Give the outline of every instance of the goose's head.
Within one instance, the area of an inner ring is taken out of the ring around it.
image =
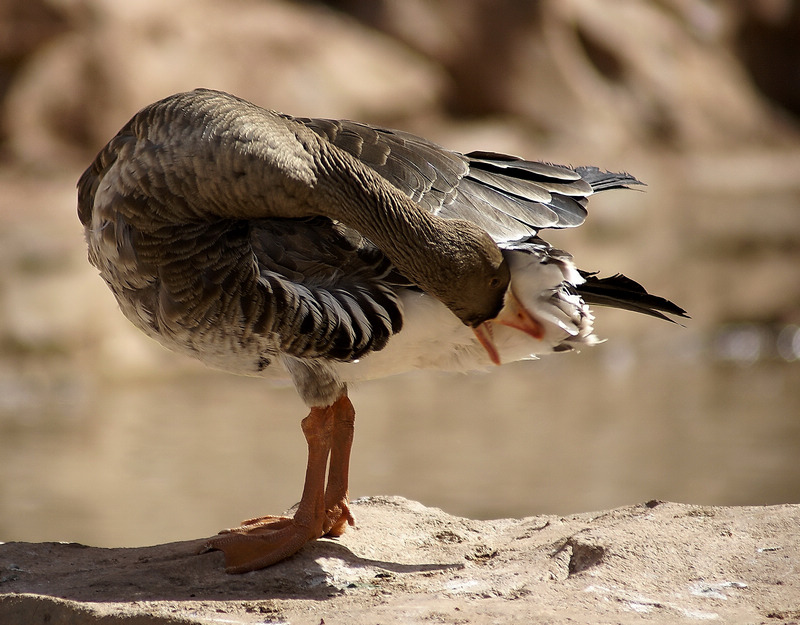
[[[493,341],[492,324],[497,323],[520,330],[537,339],[541,339],[545,333],[543,327],[528,311],[513,292],[511,285],[511,270],[505,257],[490,236],[472,224],[459,224],[454,220],[449,223],[459,234],[459,254],[455,272],[442,271],[438,273],[437,296],[463,323],[473,329],[477,339],[487,352],[492,362],[500,365],[500,355]]]
[[[467,326],[475,328],[490,319],[496,318],[503,308],[510,283],[510,269],[507,262],[491,240],[485,246],[471,247],[471,254],[464,254],[460,260],[458,275],[450,277],[443,287],[443,294],[441,298],[451,311]]]

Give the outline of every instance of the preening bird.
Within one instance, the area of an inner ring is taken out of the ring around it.
[[[143,332],[170,349],[198,358],[213,367],[248,376],[288,375],[311,411],[301,424],[309,449],[303,496],[293,517],[254,518],[209,540],[206,547],[224,551],[227,572],[244,572],[275,564],[321,536],[339,536],[354,522],[348,504],[348,471],[355,413],[347,394],[347,383],[419,368],[466,371],[596,343],[590,304],[624,308],[665,319],[686,316],[684,310],[620,274],[602,279],[576,268],[570,255],[549,245],[538,234],[542,229],[577,227],[585,220],[587,197],[594,192],[639,184],[631,175],[604,172],[594,167],[570,168],[487,152],[457,153],[407,133],[349,121],[297,118],[264,109],[226,93],[201,89],[168,97],[139,111],[100,152],[78,182],[78,215],[85,229],[89,259],[113,292],[124,315]]]

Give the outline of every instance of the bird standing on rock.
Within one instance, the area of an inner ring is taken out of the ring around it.
[[[585,221],[587,197],[596,191],[639,184],[635,178],[587,167],[575,169],[486,152],[456,153],[410,134],[348,121],[297,118],[263,109],[223,92],[201,89],[171,96],[140,110],[100,152],[78,183],[78,213],[85,230],[90,260],[113,292],[124,315],[143,332],[170,349],[193,356],[213,367],[244,375],[288,374],[311,411],[301,424],[308,446],[308,463],[302,499],[293,518],[270,516],[252,519],[207,541],[207,547],[224,551],[227,572],[238,573],[266,567],[292,555],[311,539],[341,535],[353,520],[348,504],[348,471],[355,413],[347,394],[347,383],[419,368],[466,371],[595,343],[590,303],[625,308],[668,320],[666,313],[686,317],[684,310],[621,275],[600,279],[575,267],[569,254],[552,247],[537,235],[541,229],[575,227]]]

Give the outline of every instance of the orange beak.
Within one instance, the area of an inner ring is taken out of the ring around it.
[[[537,340],[544,337],[544,328],[540,322],[536,320],[518,300],[511,289],[508,290],[503,307],[498,315],[493,319],[485,321],[473,330],[477,339],[487,352],[491,361],[496,365],[501,365],[500,356],[493,339],[492,323],[497,323],[520,330]]]

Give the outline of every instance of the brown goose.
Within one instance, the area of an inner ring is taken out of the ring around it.
[[[266,110],[222,92],[199,90],[172,96],[144,108],[106,145],[79,180],[78,213],[85,230],[90,260],[113,292],[124,315],[145,333],[169,348],[195,357],[212,366],[244,375],[288,374],[311,411],[301,424],[309,449],[303,497],[293,518],[269,516],[250,520],[209,540],[207,547],[224,551],[228,572],[245,572],[277,563],[319,536],[338,536],[354,521],[348,507],[348,466],[355,414],[347,395],[347,382],[418,368],[469,370],[596,342],[589,304],[610,305],[668,319],[663,313],[685,316],[684,310],[621,275],[600,279],[576,269],[570,257],[536,236],[540,229],[574,227],[584,222],[586,199],[592,192],[639,183],[632,177],[587,167],[574,169],[490,153],[456,154],[413,135],[346,121],[296,118]]]

